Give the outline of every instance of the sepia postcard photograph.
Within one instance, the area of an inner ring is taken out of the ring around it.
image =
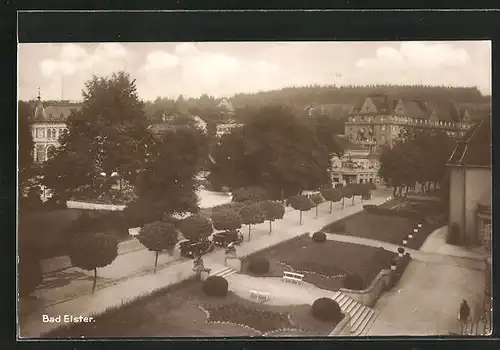
[[[18,43],[18,285],[17,318],[19,339],[215,337],[489,336],[492,332],[492,41],[277,41]]]

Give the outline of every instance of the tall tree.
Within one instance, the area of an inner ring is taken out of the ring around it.
[[[127,180],[130,184],[135,184],[139,172],[143,165],[143,161],[145,157],[148,134],[146,128],[146,120],[143,110],[143,103],[139,100],[134,82],[126,72],[113,73],[110,77],[94,77],[85,83],[85,89],[83,93],[83,105],[81,110],[72,114],[68,120],[68,133],[61,138],[61,145],[48,162],[44,172],[44,180],[46,185],[54,190],[58,196],[69,197],[76,188],[84,186],[93,193],[104,193],[108,191],[111,185],[109,181],[104,187],[100,179],[102,172],[108,176],[117,171],[119,179]]]
[[[139,235],[137,237],[140,242],[149,250],[155,252],[154,275],[156,272],[159,253],[164,250],[172,254],[178,239],[178,235],[174,225],[164,221],[157,221],[145,225],[140,231]]]
[[[204,140],[200,135],[200,130],[193,128],[181,128],[174,130],[170,130],[153,138],[149,141],[144,168],[140,173],[136,182],[136,187],[138,198],[136,202],[130,204],[125,212],[135,218],[135,224],[141,225],[153,221],[160,220],[166,215],[189,212],[194,213],[198,208],[196,192],[196,182],[195,177],[199,168],[199,160],[206,149]]]
[[[215,163],[212,169],[213,177],[231,188],[255,186],[265,187],[270,193],[271,198],[276,199],[298,193],[300,190],[315,189],[328,181],[328,170],[330,166],[330,160],[326,148],[318,143],[314,131],[298,119],[289,108],[278,106],[268,106],[261,109],[243,128],[235,130],[230,134],[224,136],[214,153]]]

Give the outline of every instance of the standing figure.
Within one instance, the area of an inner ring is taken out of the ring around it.
[[[460,304],[459,318],[461,325],[461,333],[463,333],[466,327],[470,314],[470,308],[466,300],[464,299],[463,298],[461,305]]]

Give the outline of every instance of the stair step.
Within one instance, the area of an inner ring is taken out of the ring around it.
[[[347,297],[343,299],[341,303],[339,303],[340,308],[343,309],[348,302],[350,302],[350,300],[352,300],[350,297],[346,296]]]
[[[358,336],[362,336],[367,335],[368,331],[370,330],[372,326],[375,322],[379,314],[379,310],[375,309],[372,309],[373,313],[373,314],[370,319],[366,325],[361,331]]]
[[[352,302],[346,309],[346,312],[350,314],[351,314],[351,313],[356,306],[360,304],[359,303],[353,300],[353,304]]]
[[[355,322],[353,320],[355,316],[356,316],[359,311],[360,310],[362,309],[362,305],[360,303],[356,303],[354,307],[349,313],[351,317],[351,322]]]
[[[351,333],[356,333],[360,325],[370,313],[371,310],[372,309],[365,306],[362,309],[362,311],[354,321],[354,322],[351,327]]]
[[[350,321],[351,328],[354,324],[358,319],[365,309],[364,305],[359,304],[360,307],[356,309],[356,312],[351,315],[351,323]]]
[[[341,308],[343,312],[347,312],[348,308],[355,303],[356,303],[351,297],[349,301],[344,304]]]
[[[340,293],[335,300],[339,305],[340,306],[343,301],[347,298],[347,295],[346,295],[342,293]]]
[[[361,335],[361,334],[365,328],[374,316],[375,314],[374,310],[370,308],[368,308],[368,312],[364,314],[365,315],[361,318],[360,316],[359,322],[356,326],[356,323],[351,330],[355,335]]]

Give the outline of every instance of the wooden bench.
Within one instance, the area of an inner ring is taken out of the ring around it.
[[[304,276],[305,275],[292,272],[285,271],[283,277],[283,281],[286,282],[294,283],[299,284],[303,282],[303,278]]]
[[[255,299],[256,301],[265,302],[269,300],[270,298],[270,293],[261,291],[253,290],[251,290],[250,293],[250,297],[251,299]]]

